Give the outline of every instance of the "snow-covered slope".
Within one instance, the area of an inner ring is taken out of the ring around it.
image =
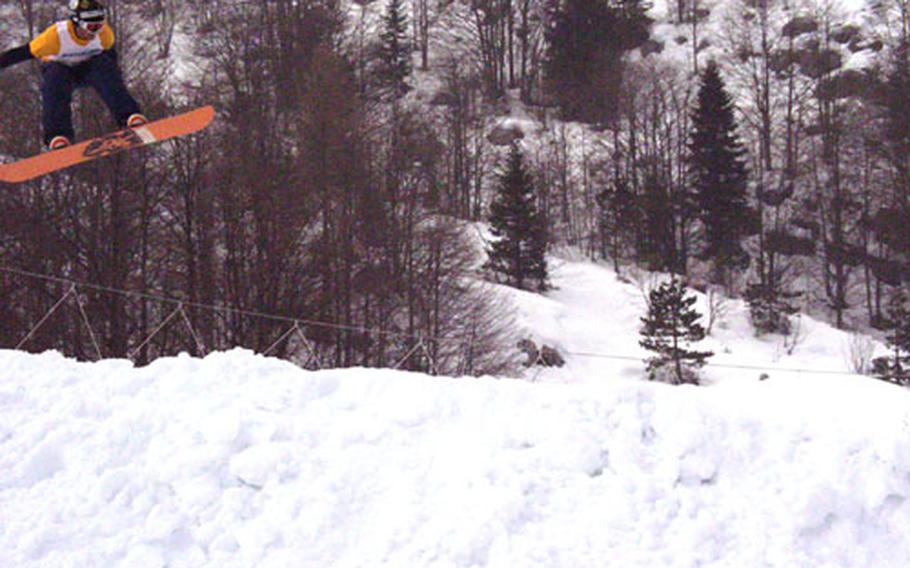
[[[646,296],[649,289],[658,283],[659,276],[627,268],[623,279],[602,265],[575,258],[550,258],[554,289],[544,296],[511,291],[519,310],[517,320],[537,344],[549,344],[567,355],[567,366],[561,369],[537,369],[529,373],[529,378],[554,382],[584,382],[623,379],[641,381],[643,369],[642,359],[649,355],[639,344],[640,318],[647,314]],[[835,329],[824,323],[804,315],[792,318],[793,335],[786,337],[774,334],[755,339],[745,301],[724,299],[718,291],[710,302],[706,295],[692,291],[698,298],[695,308],[703,315],[702,324],[708,328],[709,315],[713,314],[712,334],[699,346],[715,353],[701,375],[707,384],[738,384],[756,382],[762,375],[814,385],[820,384],[867,382],[871,380],[854,375],[854,352],[867,350],[863,358],[867,364],[871,355],[884,355],[884,346],[865,336]]]
[[[755,370],[709,368],[709,387],[677,387],[640,381],[641,362],[572,355],[584,351],[626,353],[635,346],[640,292],[599,266],[577,261],[554,262],[556,290],[546,298],[518,295],[521,320],[561,339],[570,364],[526,381],[493,378],[455,379],[364,369],[309,372],[243,351],[164,359],[140,370],[123,361],[78,363],[55,354],[33,355],[0,350],[0,566],[104,567],[357,566],[375,567],[808,566],[904,567],[910,559],[910,392],[858,376],[769,373],[771,380],[759,381]],[[738,337],[741,314],[733,308],[714,345],[731,344],[731,352],[719,358],[759,365],[775,341]],[[818,325],[792,357],[766,362],[790,367],[841,368],[844,361],[823,349],[835,332]]]

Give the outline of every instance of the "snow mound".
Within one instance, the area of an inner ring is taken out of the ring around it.
[[[872,381],[834,382],[826,392],[792,390],[786,380],[695,388],[626,381],[547,384],[495,379],[444,379],[400,372],[359,369],[313,372],[237,349],[199,359],[181,355],[139,369],[126,362],[77,363],[53,353],[34,355],[0,350],[0,565],[61,567],[402,566],[578,567],[593,566],[908,566],[910,554],[910,393]]]

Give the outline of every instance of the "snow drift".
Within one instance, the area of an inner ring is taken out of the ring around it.
[[[197,359],[182,355],[136,369],[128,362],[77,363],[52,353],[34,355],[0,350],[0,565],[64,567],[396,566],[582,567],[587,566],[908,566],[910,551],[910,394],[891,385],[855,378],[756,381],[693,387],[601,379],[577,384],[546,384],[489,378],[453,379],[365,369],[307,372],[283,362],[238,350]]]

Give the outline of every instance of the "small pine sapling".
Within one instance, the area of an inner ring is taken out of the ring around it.
[[[662,380],[676,384],[698,384],[696,369],[701,368],[714,353],[690,349],[690,345],[704,339],[706,335],[705,328],[697,321],[702,317],[693,307],[696,300],[695,296],[686,296],[686,286],[675,278],[669,282],[664,283],[649,293],[648,314],[641,319],[643,326],[640,332],[642,338],[639,345],[657,355],[646,359],[649,380]]]

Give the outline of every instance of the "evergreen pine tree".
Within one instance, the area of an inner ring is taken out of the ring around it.
[[[605,0],[550,0],[548,9],[552,23],[546,30],[547,50],[545,70],[550,92],[560,107],[565,119],[604,124],[615,115],[622,83],[622,57],[625,52],[638,47],[649,37],[651,20],[646,14],[648,8],[642,0],[627,0],[616,2]]]
[[[648,315],[640,320],[644,325],[640,331],[642,338],[639,345],[657,354],[646,360],[648,375],[651,380],[659,379],[666,376],[667,367],[671,373],[667,379],[674,384],[699,383],[694,369],[700,368],[713,353],[693,350],[689,349],[689,344],[700,341],[706,336],[706,330],[697,322],[702,316],[692,307],[696,300],[695,296],[686,296],[686,288],[682,282],[675,278],[670,281],[649,292]]]
[[[534,207],[532,219],[528,222],[532,223],[529,241],[528,268],[527,273],[530,280],[535,286],[538,291],[546,291],[549,287],[549,280],[548,269],[546,261],[546,254],[549,242],[548,237],[548,230],[545,217],[537,211],[536,206],[532,201]]]
[[[737,137],[733,102],[725,87],[716,63],[711,60],[702,76],[688,149],[689,180],[695,203],[704,225],[705,245],[704,258],[713,260],[718,279],[730,269],[742,269],[748,266],[749,258],[742,246],[742,240],[748,233],[753,215],[747,204],[747,175],[744,157],[745,151]]]
[[[910,312],[907,308],[905,294],[899,291],[892,296],[887,311],[886,343],[892,352],[890,356],[876,358],[873,362],[873,372],[877,378],[900,385],[910,385]]]
[[[535,288],[540,291],[548,289],[548,274],[545,256],[547,245],[547,232],[544,218],[537,210],[532,179],[525,166],[522,154],[517,143],[511,146],[506,164],[499,176],[497,193],[491,206],[490,224],[495,240],[488,251],[488,260],[486,267],[505,277],[505,282],[521,289]]]
[[[378,51],[379,60],[378,77],[377,81],[384,96],[392,100],[397,100],[404,96],[410,89],[407,81],[412,71],[411,55],[412,51],[407,30],[408,26],[407,18],[401,0],[389,0],[382,18],[383,24]]]

